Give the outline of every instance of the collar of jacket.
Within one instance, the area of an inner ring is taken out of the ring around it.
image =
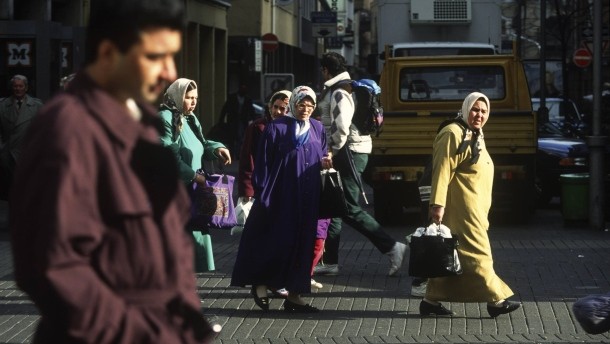
[[[84,72],[79,72],[68,86],[66,92],[79,98],[90,113],[107,131],[111,137],[129,149],[134,147],[140,137],[152,142],[159,142],[159,134],[163,128],[163,124],[161,120],[156,114],[152,105],[136,102],[142,113],[140,122],[135,121],[129,113],[127,108],[98,85],[88,76]]]
[[[341,73],[326,81],[324,84],[325,87],[329,87],[340,81],[345,80],[350,80],[351,78],[348,72],[347,71]]]

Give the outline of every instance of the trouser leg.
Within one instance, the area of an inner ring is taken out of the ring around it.
[[[325,240],[323,239],[318,238],[315,242],[314,249],[314,253],[311,271],[311,275],[313,276],[314,268],[318,263],[322,257],[324,250]]]
[[[342,222],[341,218],[332,218],[328,230],[327,237],[325,241],[323,259],[322,257],[322,262],[326,265],[338,264],[338,254],[340,242],[340,235],[342,226]]]
[[[344,222],[366,237],[381,253],[387,253],[396,245],[396,240],[387,234],[376,220],[366,211],[360,206],[360,200],[361,190],[349,166],[342,160],[334,167],[339,170],[342,178],[344,187],[348,213],[343,219]],[[357,153],[353,153],[354,163],[359,177],[363,173],[368,161],[368,154]]]

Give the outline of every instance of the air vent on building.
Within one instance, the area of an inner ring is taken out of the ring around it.
[[[411,12],[410,14],[411,24],[467,24],[471,22],[471,0],[411,0]]]

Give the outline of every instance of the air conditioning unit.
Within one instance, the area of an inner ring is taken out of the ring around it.
[[[411,7],[410,20],[411,24],[469,24],[471,21],[471,0],[411,0]]]

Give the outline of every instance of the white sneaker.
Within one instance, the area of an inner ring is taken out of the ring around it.
[[[338,275],[339,273],[339,268],[338,264],[334,264],[322,265],[319,264],[314,267],[314,275]]]
[[[402,266],[403,261],[407,248],[406,244],[397,241],[392,250],[387,253],[391,262],[391,266],[387,276],[394,276],[399,270]]]
[[[426,281],[424,282],[423,282],[419,285],[412,285],[411,288],[411,296],[418,297],[424,297],[426,293],[427,285],[427,281]]]
[[[313,279],[311,279],[311,287],[316,289],[320,289],[324,287],[323,286],[322,284],[318,282]]]

